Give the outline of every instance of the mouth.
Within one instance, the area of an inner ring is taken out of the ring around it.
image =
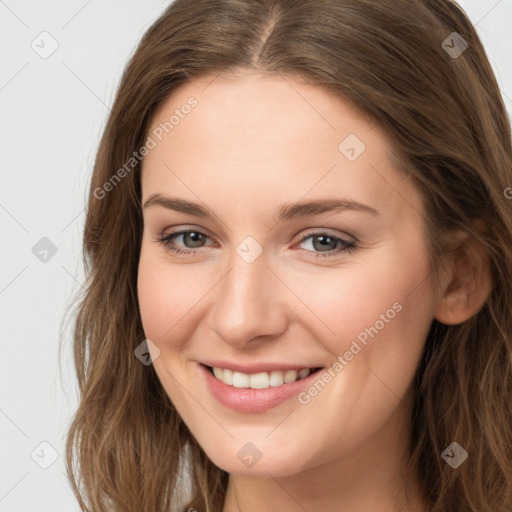
[[[227,368],[215,367],[202,364],[207,369],[214,378],[231,387],[241,389],[267,389],[267,388],[284,386],[306,378],[311,375],[316,373],[323,369],[323,367],[306,367],[298,369],[278,370],[265,371],[251,374],[232,370]]]
[[[279,369],[278,365],[251,365],[250,370],[254,373],[245,373],[240,371],[242,367],[233,363],[228,363],[232,368],[224,368],[218,363],[210,362],[211,366],[203,363],[198,364],[205,386],[218,403],[232,410],[242,413],[262,413],[287,402],[289,404],[292,397],[297,397],[307,386],[311,386],[315,380],[319,378],[317,374],[325,368],[323,367],[302,368],[298,366]],[[249,370],[249,365],[243,368]]]

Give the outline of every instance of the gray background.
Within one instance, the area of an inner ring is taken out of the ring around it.
[[[78,510],[64,471],[64,437],[68,423],[77,403],[68,328],[62,322],[65,309],[83,281],[80,257],[86,195],[96,149],[123,69],[143,33],[168,5],[169,1],[100,0],[46,1],[0,1],[0,125],[2,185],[0,189],[0,233],[2,244],[0,271],[0,339],[2,343],[0,361],[0,512]],[[461,0],[460,4],[476,26],[498,78],[508,109],[512,114],[512,68],[510,64],[512,49],[512,0]],[[61,373],[59,367],[59,336],[65,339]],[[47,55],[57,43],[59,48]]]

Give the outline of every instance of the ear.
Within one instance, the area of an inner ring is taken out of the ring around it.
[[[448,271],[442,294],[435,313],[435,319],[441,323],[448,325],[455,325],[464,322],[479,312],[485,303],[492,290],[492,278],[490,268],[489,255],[485,247],[472,235],[466,233],[461,245],[449,254]]]

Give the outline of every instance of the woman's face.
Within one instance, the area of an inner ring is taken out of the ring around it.
[[[397,172],[389,158],[389,142],[381,131],[353,108],[319,88],[292,80],[246,72],[236,79],[211,76],[183,86],[160,107],[147,134],[151,137],[142,175],[142,200],[144,207],[144,229],[138,276],[138,292],[143,325],[154,359],[153,364],[160,381],[188,428],[214,463],[232,474],[285,476],[339,461],[345,456],[364,453],[376,461],[406,446],[412,382],[439,297],[432,287],[432,275],[423,233],[423,202],[409,178]],[[217,368],[217,379],[206,366]],[[304,377],[310,369],[324,368]]]

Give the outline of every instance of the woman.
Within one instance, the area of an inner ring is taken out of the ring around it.
[[[367,0],[176,0],[146,33],[124,73],[95,162],[84,234],[84,251],[88,280],[75,323],[75,359],[81,397],[67,440],[68,470],[82,510],[142,511],[187,510],[222,512],[265,510],[512,511],[512,322],[510,302],[512,295],[512,155],[510,125],[495,78],[476,31],[458,5],[448,0],[371,1]]]

